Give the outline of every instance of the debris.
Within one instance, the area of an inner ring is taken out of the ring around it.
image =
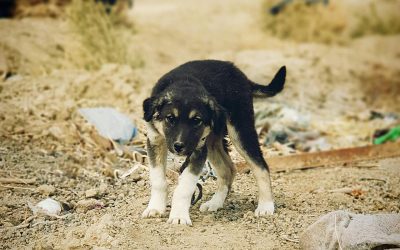
[[[302,249],[377,249],[396,248],[400,247],[400,218],[400,214],[388,214],[366,215],[355,214],[344,211],[334,211],[321,217],[304,231],[300,238],[300,245]]]
[[[57,216],[61,213],[62,209],[62,207],[60,203],[50,198],[44,199],[46,200],[41,201],[35,205],[34,205],[29,202],[28,201],[28,205],[34,214],[34,215],[41,214],[51,216]]]
[[[386,121],[388,123],[394,122],[400,118],[396,113],[382,113],[377,111],[372,110],[370,113],[369,119],[371,120],[378,119],[382,119]]]
[[[333,193],[342,193],[350,195],[356,198],[357,198],[364,194],[367,191],[365,191],[360,188],[353,188],[345,187],[337,189],[329,190],[326,192]]]
[[[388,132],[374,139],[374,144],[380,144],[384,143],[388,141],[395,141],[400,138],[400,126],[396,126],[396,127],[391,128]]]
[[[309,153],[278,157],[266,157],[267,163],[269,164],[271,171],[277,172],[282,171],[298,169],[314,168],[316,167],[353,163],[348,166],[353,166],[352,164],[357,162],[376,159],[400,156],[400,142],[390,142],[380,145],[372,145],[360,147],[340,149],[328,151]],[[248,165],[244,162],[237,162],[237,168],[239,172],[246,172],[248,169]]]
[[[296,148],[303,151],[310,152],[326,151],[331,149],[331,145],[327,142],[325,138],[322,137],[314,140],[305,141],[303,144]]]
[[[361,196],[365,193],[365,191],[361,189],[353,189],[350,193],[350,195],[356,198],[360,197]]]
[[[265,131],[267,132],[264,142],[265,145],[270,145],[276,142],[282,144],[289,145],[295,149],[308,152],[312,152],[324,150],[328,150],[332,147],[327,142],[325,138],[321,137],[321,132],[310,130],[310,116],[303,114],[292,108],[284,106],[281,104],[271,104],[268,106],[262,106],[262,109],[257,109],[256,114],[256,127],[258,128],[259,134]]]
[[[90,210],[98,208],[103,208],[104,206],[104,204],[100,201],[92,198],[90,199],[82,200],[78,201],[77,205],[76,206],[76,211],[79,212],[84,213]]]
[[[12,184],[10,183],[17,184],[32,184],[36,182],[36,179],[34,178],[28,179],[12,178],[0,178],[0,183],[7,184]]]
[[[115,178],[120,179],[124,179],[132,174],[134,181],[139,181],[142,177],[139,175],[142,173],[143,169],[144,166],[140,164],[136,163],[134,166],[126,171],[122,172],[121,170],[115,170],[114,173]]]
[[[90,123],[94,125],[100,134],[105,138],[110,138],[120,143],[125,143],[129,141],[135,137],[137,133],[137,129],[130,119],[130,118],[112,108],[105,107],[103,108],[85,108],[79,109],[80,114]]]
[[[44,185],[40,185],[40,186],[36,188],[36,191],[42,194],[46,195],[50,195],[54,193],[56,189],[55,188],[54,186],[45,184]]]
[[[275,141],[272,145],[273,147],[279,151],[284,155],[288,155],[291,154],[296,153],[296,150],[285,145],[280,143],[281,142]]]
[[[295,243],[299,243],[299,240],[297,239],[292,239],[290,238],[286,235],[282,235],[281,238],[287,241]]]
[[[309,125],[310,119],[309,115],[303,114],[292,108],[281,105],[283,104],[271,103],[267,103],[269,104],[262,105],[255,110],[256,127],[259,128],[261,127],[261,131],[265,131],[265,128],[269,128],[268,131],[278,131],[284,128],[290,128],[293,130],[297,130],[299,131],[307,129]]]

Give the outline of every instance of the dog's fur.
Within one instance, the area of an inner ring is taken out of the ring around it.
[[[189,164],[180,177],[178,185],[173,196],[171,210],[168,223],[192,225],[189,215],[190,200],[204,164],[207,158],[217,173],[218,181],[217,191],[210,200],[201,205],[200,211],[215,211],[223,206],[224,201],[231,187],[236,171],[224,145],[224,137],[228,135],[237,150],[252,168],[255,175],[259,191],[258,207],[255,212],[256,216],[273,214],[274,206],[268,166],[263,157],[260,149],[254,124],[253,97],[257,96],[272,97],[283,89],[286,73],[286,67],[282,66],[269,85],[265,86],[257,84],[249,80],[239,69],[229,62],[213,60],[204,60],[188,62],[174,69],[162,77],[154,87],[150,98],[146,99],[143,104],[144,118],[147,123],[148,133],[147,145],[150,164],[151,198],[148,206],[143,213],[143,217],[151,217],[164,215],[166,209],[167,197],[165,174],[167,151],[187,157]]]

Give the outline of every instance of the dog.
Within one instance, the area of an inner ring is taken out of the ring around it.
[[[168,223],[192,225],[189,213],[192,195],[195,191],[197,182],[206,160],[210,162],[217,175],[217,189],[211,199],[200,206],[200,211],[216,211],[222,207],[232,184],[236,171],[228,152],[225,139],[227,135],[236,149],[252,168],[258,187],[258,205],[255,211],[256,216],[272,215],[274,211],[274,202],[271,187],[269,169],[260,149],[254,122],[253,97],[272,97],[283,90],[286,76],[286,67],[282,66],[276,74],[270,84],[265,86],[252,82],[232,62],[213,60],[199,60],[188,62],[172,70],[160,78],[154,87],[150,97],[144,100],[143,104],[144,118],[147,128],[147,148],[150,165],[151,198],[148,205],[142,215],[143,218],[161,216],[165,214],[167,203],[167,184],[165,175],[168,151],[176,155],[185,156],[187,164],[179,178],[178,184],[173,194],[171,208]]]

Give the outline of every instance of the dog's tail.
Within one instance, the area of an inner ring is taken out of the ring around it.
[[[286,67],[284,66],[283,65],[275,75],[270,84],[266,86],[254,83],[251,85],[254,97],[271,97],[277,94],[283,90],[286,76]]]

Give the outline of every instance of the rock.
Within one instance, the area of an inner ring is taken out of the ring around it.
[[[101,196],[102,196],[108,193],[108,185],[105,183],[101,183],[98,189],[98,195]]]
[[[143,177],[140,173],[136,172],[131,175],[131,179],[135,182],[137,182],[141,180],[142,180]]]
[[[54,138],[58,140],[62,140],[65,136],[65,132],[58,126],[55,125],[53,126],[48,129],[49,135],[50,135]]]
[[[90,190],[86,190],[85,195],[86,198],[92,198],[97,196],[98,194],[98,190],[96,189],[88,189]]]
[[[88,199],[84,200],[80,200],[76,205],[76,211],[84,213],[90,210],[97,208],[103,208],[104,206],[104,204],[102,202],[95,199]]]
[[[50,198],[48,198],[46,199],[41,201],[35,205],[34,205],[29,202],[28,201],[28,205],[32,211],[35,215],[38,214],[50,215],[51,216],[58,215],[61,213],[62,209],[61,203],[57,201]]]
[[[45,184],[44,185],[40,185],[40,186],[36,188],[36,191],[40,193],[49,196],[47,195],[51,195],[55,193],[56,189],[54,186]]]

